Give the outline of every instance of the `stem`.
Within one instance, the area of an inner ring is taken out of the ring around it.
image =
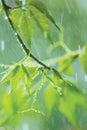
[[[33,55],[30,53],[30,57],[36,61],[41,65],[47,69],[51,70],[50,69],[52,68],[46,65],[38,59]]]
[[[63,32],[60,32],[59,35],[59,39],[61,42],[60,46],[62,46],[67,53],[70,53],[71,51],[69,47],[65,44],[64,39]]]
[[[61,45],[67,53],[70,53],[71,51],[68,47],[63,41],[61,44]]]
[[[5,13],[7,17],[11,27],[16,35],[15,35],[19,42],[22,46],[22,47],[26,54],[28,57],[28,55],[38,63],[44,67],[45,68],[49,70],[51,70],[51,67],[48,66],[43,63],[38,59],[31,53],[30,52],[30,51],[25,45],[22,39],[18,33],[16,33],[15,29],[12,23],[12,22],[9,17],[8,12],[9,9],[13,9],[7,5],[6,4],[4,0],[0,0],[2,1],[2,5],[4,9]]]

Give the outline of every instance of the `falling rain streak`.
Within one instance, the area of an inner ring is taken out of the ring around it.
[[[66,5],[69,13],[71,13],[70,5],[68,0],[65,0]]]
[[[63,11],[61,14],[61,22],[60,22],[62,26],[63,22],[64,14],[64,8]]]
[[[0,42],[0,50],[3,51],[5,50],[5,42],[6,41],[2,40]]]

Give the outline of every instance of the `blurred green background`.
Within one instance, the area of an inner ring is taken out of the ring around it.
[[[43,2],[47,7],[50,13],[58,24],[63,26],[64,32],[64,40],[67,46],[72,50],[79,50],[81,49],[83,45],[87,43],[87,0],[44,0]],[[15,37],[13,31],[10,26],[4,14],[5,13],[0,13],[0,64],[12,64],[22,59],[25,55],[21,47]],[[41,116],[42,115],[29,113],[22,115],[21,120],[19,125],[14,127],[14,126],[8,129],[10,130],[15,130],[13,129],[20,130],[42,130],[43,127],[43,130],[73,130],[73,129],[69,123],[58,111],[54,110],[52,118],[51,117],[47,124],[46,122],[48,122]],[[32,41],[32,44],[31,51],[35,56],[41,60],[46,61],[50,59],[54,62],[54,59],[60,57],[66,52],[60,47],[52,49],[52,51],[49,51],[49,42],[46,41],[38,31],[35,35]],[[83,70],[80,65],[79,60],[76,60],[73,64],[73,69],[74,67],[72,79],[78,84],[80,88],[86,91],[87,91],[87,77],[84,73]],[[87,112],[86,112],[81,109],[78,113],[78,117],[79,121],[78,123],[81,128],[81,130],[86,130],[87,128]],[[52,29],[52,36],[54,40],[54,43],[59,38],[56,34],[54,27]],[[6,0],[7,4],[14,6],[14,1],[12,0]],[[5,128],[0,128],[0,130],[5,130]],[[29,118],[30,114],[31,116],[30,120]]]

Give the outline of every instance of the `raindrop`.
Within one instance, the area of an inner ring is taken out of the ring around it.
[[[17,33],[15,31],[15,36],[17,36]]]
[[[9,18],[5,15],[4,18],[6,20]]]
[[[5,49],[5,42],[6,41],[2,40],[0,42],[0,48],[3,52]]]

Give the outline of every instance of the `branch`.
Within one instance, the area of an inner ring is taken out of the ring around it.
[[[7,5],[4,0],[1,0],[4,11],[8,19],[10,25],[16,35],[15,35],[17,39],[21,45],[27,56],[29,56],[42,66],[46,69],[51,70],[52,70],[58,73],[59,77],[63,80],[64,80],[59,72],[55,69],[46,65],[38,59],[31,53],[30,54],[30,50],[27,48],[19,34],[17,33],[16,32],[12,22],[9,17],[8,11],[10,10],[8,9],[13,9]]]
[[[28,55],[36,61],[41,65],[47,69],[52,69],[46,65],[39,60],[32,54],[31,55],[30,51],[25,45],[22,39],[18,33],[16,33],[15,29],[12,22],[9,17],[8,12],[9,9],[13,9],[11,7],[6,4],[4,0],[0,0],[2,1],[2,5],[4,9],[5,13],[7,17],[11,27],[16,35],[15,35],[19,42],[22,46],[23,50],[25,51],[26,55]]]

